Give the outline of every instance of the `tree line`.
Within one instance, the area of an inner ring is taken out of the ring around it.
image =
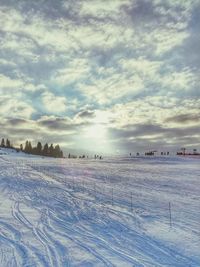
[[[2,138],[1,143],[0,147],[1,145],[1,147],[12,148],[14,147],[12,146],[11,143],[9,139],[6,139],[6,142],[4,138]]]
[[[0,147],[11,148],[13,148],[17,150],[18,151],[22,151],[28,154],[38,155],[51,157],[62,158],[63,156],[63,151],[61,150],[59,145],[54,146],[52,143],[49,147],[48,143],[47,143],[43,146],[41,142],[38,142],[36,146],[34,148],[31,143],[28,139],[23,147],[23,144],[20,144],[20,148],[19,149],[12,146],[10,140],[2,138]]]

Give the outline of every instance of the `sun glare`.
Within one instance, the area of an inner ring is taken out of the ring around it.
[[[108,153],[112,152],[112,148],[110,143],[109,141],[108,128],[107,124],[109,120],[108,119],[108,114],[104,113],[96,113],[96,115],[94,119],[92,124],[84,129],[84,143],[86,143],[89,150],[93,151],[97,151],[97,153],[101,153],[104,152]]]

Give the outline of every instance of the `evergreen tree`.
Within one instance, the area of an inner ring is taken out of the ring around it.
[[[48,156],[49,151],[48,146],[47,142],[44,146],[43,151],[43,155]]]
[[[49,154],[52,158],[54,155],[54,148],[52,143],[49,148]]]
[[[9,148],[11,147],[10,142],[7,138],[6,140],[6,147]]]
[[[31,154],[33,151],[32,152],[32,147],[31,142],[27,140],[25,144],[25,150],[24,148],[25,153]]]
[[[41,142],[39,142],[37,143],[36,154],[41,155],[42,153],[42,146]]]
[[[28,139],[25,144],[25,149],[24,150],[27,154],[29,151],[29,144]]]
[[[2,138],[1,145],[1,147],[5,147],[5,142],[4,138]]]
[[[25,143],[25,145],[23,148],[23,144],[20,144],[20,148],[16,149],[19,153],[19,151],[23,151],[26,153],[31,154],[42,155],[54,157],[60,158],[58,157],[63,157],[63,151],[61,150],[59,145],[56,145],[54,149],[54,147],[52,143],[49,148],[48,143],[46,143],[42,150],[42,146],[41,142],[38,142],[36,147],[32,147],[32,146],[31,142],[27,140]],[[9,139],[6,139],[6,143],[4,138],[2,138],[0,146],[2,147],[13,148]],[[69,156],[70,157],[71,157],[70,153]]]
[[[31,151],[31,154],[37,155],[37,147],[33,147]]]
[[[28,143],[28,153],[30,153],[31,155],[32,151],[32,146],[30,140]]]
[[[60,153],[61,151],[59,145],[56,145],[54,150],[55,156],[55,157],[59,158],[57,157],[60,157]]]

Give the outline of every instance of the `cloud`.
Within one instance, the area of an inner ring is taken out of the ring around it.
[[[114,0],[108,1],[110,2],[104,0],[101,2],[97,1],[99,0],[90,1],[86,0],[85,2],[84,0],[81,8],[80,15],[89,15],[95,18],[106,18],[110,16],[114,16],[119,15],[122,5],[128,4],[131,2],[128,0]]]
[[[0,87],[2,91],[2,88],[9,89],[21,89],[24,85],[23,81],[18,79],[11,79],[11,78],[6,76],[2,74],[0,76]]]
[[[55,117],[51,116],[49,117],[42,117],[38,122],[39,125],[44,127],[50,130],[54,130],[55,131],[60,130],[65,131],[74,132],[75,129],[73,123],[67,118]]]
[[[66,104],[66,98],[61,96],[57,96],[50,92],[44,92],[42,95],[42,102],[44,105],[45,110],[54,114],[61,113],[65,111],[67,107]]]
[[[91,110],[82,110],[84,111],[80,111],[77,115],[77,117],[84,118],[94,118],[95,116],[95,112]]]
[[[200,119],[200,114],[193,114],[187,113],[189,114],[184,114],[176,115],[172,117],[170,117],[166,119],[166,122],[178,123],[182,124],[189,123],[199,123]]]
[[[81,80],[88,77],[89,76],[90,68],[90,61],[85,58],[76,58],[72,60],[71,60],[66,68],[57,70],[53,77],[52,78],[52,82],[62,86],[65,86],[72,83],[76,82],[77,80]]]
[[[144,87],[142,79],[136,74],[135,75],[131,77],[129,76],[125,73],[117,73],[115,72],[103,78],[92,78],[89,84],[85,84],[79,83],[78,86],[79,91],[85,95],[90,101],[94,100],[98,101],[96,102],[103,105],[106,104],[114,102],[120,99],[129,95],[136,95],[141,92],[141,91]]]
[[[7,117],[18,118],[30,118],[31,116],[34,112],[35,111],[31,104],[21,100],[13,98],[3,97],[4,98],[0,98],[0,114],[3,118]]]
[[[14,126],[21,126],[26,124],[27,122],[27,120],[18,118],[11,118],[13,119],[8,119],[7,122],[9,125]]]
[[[115,128],[110,128],[109,130],[112,137],[113,135],[113,142],[118,144],[122,151],[130,151],[134,150],[144,151],[149,149],[160,150],[164,149],[177,150],[183,145],[189,148],[189,147],[194,148],[194,146],[198,145],[200,136],[199,134],[200,130],[200,127],[198,126],[193,127],[173,128],[162,127],[161,125],[149,124],[143,124],[139,125],[135,125],[119,129]]]

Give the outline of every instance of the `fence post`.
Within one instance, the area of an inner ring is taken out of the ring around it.
[[[171,208],[171,202],[169,202],[169,215],[170,225],[170,229],[172,226],[172,221]]]
[[[82,183],[83,186],[83,190],[85,186],[84,180],[83,179],[83,185]]]
[[[133,193],[131,191],[131,211],[133,211]]]
[[[113,187],[112,190],[112,194],[111,192],[112,196],[112,207],[113,205]]]

